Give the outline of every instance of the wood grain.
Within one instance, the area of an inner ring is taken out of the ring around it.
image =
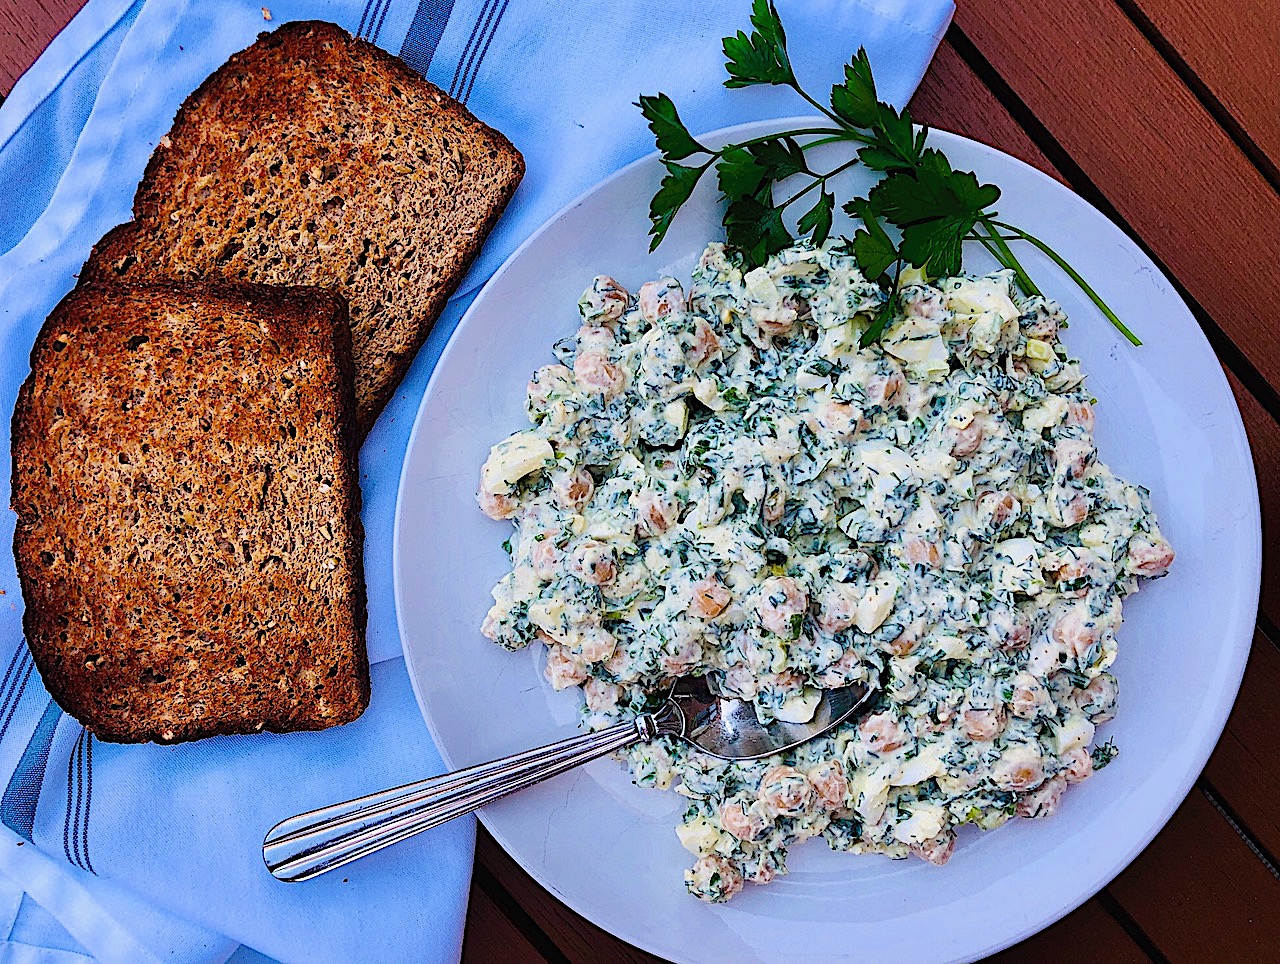
[[[1280,919],[1280,880],[1274,878],[1200,791],[1195,789],[1144,853],[1108,889],[1165,956],[1174,962],[1233,961],[1274,961],[1277,956],[1277,923]]]
[[[546,964],[547,959],[529,940],[519,928],[508,919],[494,901],[473,882],[470,898],[462,951],[462,964],[492,964],[499,961],[505,964]]]
[[[1280,386],[1280,325],[1263,321],[1280,317],[1280,273],[1259,268],[1280,263],[1280,198],[1113,0],[1029,0],[1013,5],[1000,0],[969,0],[959,5],[955,22],[1015,93],[1272,386]]]
[[[1010,949],[987,959],[992,964],[1044,964],[1048,962],[1106,962],[1110,964],[1144,964],[1151,959],[1098,900],[1094,899],[1050,927]]]
[[[7,96],[17,80],[30,66],[53,38],[84,4],[85,0],[1,0],[0,5],[0,57],[0,95]]]
[[[1239,697],[1224,733],[1205,771],[1205,776],[1216,793],[1248,829],[1258,843],[1273,856],[1280,855],[1280,769],[1276,764],[1280,742],[1280,651],[1274,642],[1260,632],[1256,636]]]
[[[1191,71],[1265,157],[1273,171],[1280,169],[1280,4],[1268,0],[1129,0],[1127,2]]]
[[[1065,183],[1062,176],[1027,133],[972,70],[952,45],[944,40],[910,103],[913,118],[918,123],[961,134],[1010,154]]]
[[[1061,179],[1062,177],[1037,146],[949,45],[945,43],[911,104],[917,119],[994,145]],[[522,907],[542,926],[571,961],[612,960],[657,960],[604,933],[569,910],[525,874],[484,832],[477,848],[478,860],[509,888]],[[999,961],[1064,959],[1064,948],[1072,948],[1073,960],[1144,961],[1147,956],[1099,901],[1093,900],[1041,934],[1000,955]],[[1266,443],[1277,426],[1239,383],[1235,386],[1251,409],[1251,429]],[[1215,810],[1207,811],[1240,844]]]
[[[910,104],[917,121],[958,133],[997,147],[1065,182],[1063,177],[1021,126],[973,72],[951,44],[944,41]],[[1238,401],[1252,449],[1263,511],[1264,561],[1261,609],[1273,623],[1280,625],[1280,425],[1230,371],[1227,376]],[[1280,92],[1280,81],[1274,86]],[[1280,126],[1280,114],[1275,123]]]
[[[1251,756],[1274,751],[1277,738],[1266,724],[1273,716],[1274,701],[1266,688],[1273,685],[1261,670],[1279,662],[1273,649],[1254,657],[1249,680],[1213,764],[1214,785],[1250,826],[1270,827],[1280,819],[1276,812],[1280,794],[1266,795],[1280,780],[1274,763],[1258,769]],[[912,104],[919,120],[990,143],[1062,179],[1032,139],[948,44],[944,44]],[[1063,958],[1062,948],[1106,933],[1098,946],[1083,948],[1079,960],[1124,959],[1135,952],[1143,960],[1142,951],[1099,902],[1093,900],[1049,930],[1004,954],[1010,959],[1047,955],[1050,960]],[[1280,426],[1234,377],[1230,377],[1251,440],[1264,506],[1264,519],[1273,520],[1266,528],[1266,563],[1268,574],[1277,572],[1280,546]],[[1276,579],[1264,579],[1264,611],[1280,615],[1280,587],[1273,585]],[[1216,931],[1219,924],[1207,907],[1204,913],[1188,925],[1197,927],[1202,937]],[[1235,834],[1211,806],[1205,815],[1217,818],[1216,829]],[[1252,854],[1241,843],[1234,853],[1251,869]]]
[[[662,960],[614,937],[568,908],[528,875],[493,839],[481,826],[478,830],[476,850],[477,863],[500,881],[517,903],[542,929],[572,964],[594,964],[606,961],[616,964],[661,964]]]

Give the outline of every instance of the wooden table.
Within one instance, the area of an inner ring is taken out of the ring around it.
[[[954,23],[912,104],[918,120],[998,146],[1065,182],[1123,227],[1175,279],[1227,371],[1253,446],[1264,512],[1264,584],[1253,652],[1236,709],[1208,767],[1166,828],[1133,864],[1100,894],[1050,929],[999,956],[1006,961],[1280,960],[1280,580],[1280,222],[1280,2],[1268,0],[962,0]],[[561,905],[528,876],[481,829],[464,948],[467,962],[651,961],[656,959],[616,940]],[[0,0],[0,92],[4,93],[81,4],[78,0]]]

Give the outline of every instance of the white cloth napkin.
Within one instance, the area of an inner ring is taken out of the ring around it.
[[[372,706],[357,723],[321,733],[222,738],[171,747],[103,745],[60,711],[42,687],[22,639],[19,585],[8,553],[0,564],[0,716],[0,935],[12,959],[217,962],[255,950],[276,959],[305,961],[448,961],[459,956],[472,858],[473,823],[460,820],[305,885],[278,884],[263,868],[260,846],[266,828],[295,812],[443,770],[414,701],[400,651],[392,594],[391,543],[396,487],[408,433],[432,367],[474,293],[523,238],[564,203],[616,168],[652,150],[652,140],[633,102],[640,93],[670,93],[695,133],[759,118],[808,112],[805,105],[781,87],[726,91],[719,38],[747,26],[748,1],[626,0],[572,3],[559,0],[337,0],[91,0],[0,108],[0,340],[0,409],[10,410],[27,368],[27,353],[43,318],[69,289],[94,240],[129,215],[132,195],[151,151],[186,95],[226,58],[284,20],[331,19],[400,56],[510,137],[526,158],[529,173],[500,224],[360,453],[373,689]],[[914,91],[951,17],[952,0],[779,0],[797,70],[814,91],[826,90],[859,44],[868,47],[883,97],[900,104]],[[13,516],[0,515],[0,542],[11,540]],[[7,473],[1,473],[0,501],[8,502]],[[8,448],[8,419],[2,419],[0,446]]]

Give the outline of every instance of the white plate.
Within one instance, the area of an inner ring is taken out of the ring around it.
[[[713,907],[686,896],[680,876],[691,860],[673,833],[684,798],[630,785],[621,766],[606,759],[486,808],[480,817],[496,839],[533,877],[580,914],[626,941],[679,961],[946,960],[978,958],[1034,933],[1088,899],[1142,850],[1185,797],[1219,737],[1238,688],[1252,635],[1260,578],[1260,517],[1253,468],[1241,420],[1222,370],[1192,316],[1161,272],[1119,229],[1069,190],[1020,161],[954,134],[930,134],[956,165],[1001,186],[1000,215],[1050,242],[1092,282],[1147,344],[1133,349],[1049,262],[1030,250],[1021,253],[1038,283],[1062,303],[1073,323],[1064,340],[1082,361],[1099,404],[1097,437],[1101,455],[1121,476],[1149,487],[1164,532],[1179,552],[1172,574],[1127,600],[1116,672],[1122,688],[1119,717],[1099,733],[1122,749],[1114,765],[1067,793],[1059,813],[1043,821],[1015,820],[991,834],[965,834],[948,866],[833,853],[819,840],[797,846],[789,858],[790,875]],[[512,655],[479,634],[492,586],[508,569],[502,544],[511,527],[482,517],[472,498],[489,445],[526,426],[524,387],[531,370],[549,361],[551,343],[577,329],[576,298],[596,273],[610,273],[631,289],[665,272],[686,280],[705,241],[723,237],[713,178],[707,177],[657,253],[648,254],[646,208],[662,174],[655,156],[619,171],[564,209],[514,253],[474,302],[435,370],[417,418],[401,480],[395,539],[395,591],[404,651],[420,706],[445,761],[458,768],[574,733],[579,691],[554,693],[542,678],[540,646]],[[715,144],[780,130],[789,120],[741,126],[703,139]],[[855,174],[837,192],[843,198],[867,184]],[[968,270],[990,268],[973,252]]]

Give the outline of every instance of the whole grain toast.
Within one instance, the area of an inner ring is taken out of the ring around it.
[[[339,295],[319,289],[172,282],[143,285],[91,285],[75,289],[55,308],[38,335],[13,417],[12,506],[19,516],[13,544],[24,598],[26,637],[46,686],[63,708],[104,741],[187,741],[216,734],[319,729],[353,720],[365,710],[369,693],[353,381],[346,305]]]
[[[350,301],[359,424],[366,433],[394,390],[524,175],[524,160],[509,141],[393,56],[328,22],[289,22],[229,59],[188,98],[150,160],[134,201],[134,220],[104,236],[81,273],[82,281],[217,277],[273,284],[336,286]]]

